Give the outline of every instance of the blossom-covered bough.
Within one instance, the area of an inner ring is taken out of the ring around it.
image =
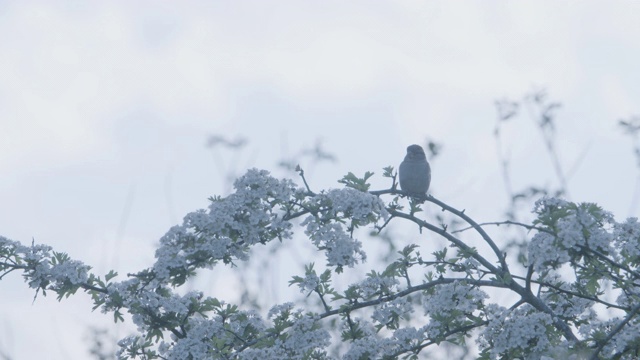
[[[234,183],[235,192],[226,197],[211,197],[209,208],[190,213],[161,238],[154,265],[117,282],[115,271],[101,277],[92,273],[90,267],[44,245],[26,245],[0,237],[0,278],[19,270],[36,293],[55,292],[60,300],[82,290],[92,296],[96,308],[113,315],[116,321],[124,321],[123,313],[129,313],[139,333],[120,340],[119,358],[162,359],[342,359],[417,358],[443,342],[478,347],[478,356],[483,359],[550,358],[634,359],[640,356],[640,225],[634,217],[617,224],[612,215],[593,204],[576,204],[553,198],[543,198],[536,203],[533,224],[499,223],[526,227],[534,233],[529,243],[526,266],[507,262],[507,256],[485,230],[469,216],[431,196],[411,200],[408,211],[400,204],[403,193],[397,190],[392,168],[385,168],[385,175],[393,180],[389,190],[369,191],[370,172],[360,179],[350,173],[340,181],[346,187],[315,193],[306,184],[302,189],[289,180],[275,179],[267,171],[252,169]],[[304,294],[318,297],[321,307],[302,309],[291,303],[275,304],[266,316],[194,291],[180,294],[180,287],[201,269],[249,260],[253,245],[292,239],[295,225],[303,227],[305,235],[326,257],[325,270],[318,273],[312,263],[306,266],[305,273],[290,280]],[[343,289],[334,289],[331,278],[350,267],[359,266],[367,258],[361,243],[354,236],[355,229],[372,226],[378,233],[394,221],[409,221],[448,240],[449,245],[428,256],[420,255],[418,243],[399,250],[396,260]],[[449,213],[466,224],[491,251],[483,254],[460,239],[463,229],[433,223],[418,216],[423,202]]]

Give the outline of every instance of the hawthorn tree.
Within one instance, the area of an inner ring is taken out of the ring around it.
[[[479,224],[471,215],[432,196],[413,198],[397,189],[395,169],[387,166],[382,175],[390,180],[388,189],[370,190],[371,172],[360,178],[350,173],[339,180],[343,188],[314,191],[309,187],[303,170],[292,161],[281,162],[281,166],[298,172],[303,187],[288,179],[277,179],[265,170],[251,169],[234,181],[231,195],[212,197],[208,209],[188,213],[181,224],[170,229],[160,240],[154,265],[123,277],[112,271],[105,275],[92,273],[91,267],[45,245],[25,245],[0,236],[0,278],[19,271],[36,293],[55,292],[60,300],[81,291],[92,296],[95,308],[113,315],[115,322],[133,321],[138,332],[119,341],[119,359],[368,359],[425,358],[452,344],[462,349],[477,348],[476,357],[482,359],[637,359],[640,355],[640,225],[635,217],[620,222],[596,204],[567,201],[569,176],[563,169],[557,151],[554,114],[561,104],[548,100],[544,90],[528,94],[522,101],[503,100],[496,102],[498,116],[494,134],[509,202],[504,220]],[[288,285],[299,288],[303,300],[271,304],[266,315],[242,301],[234,304],[198,291],[184,290],[201,269],[255,262],[261,245],[282,243],[280,250],[295,240],[304,239],[325,256],[324,264],[307,263],[303,272],[291,278]],[[557,188],[532,184],[519,190],[510,182],[510,162],[504,150],[503,127],[518,117],[520,108],[526,108],[539,131],[555,172]],[[354,268],[362,268],[367,255],[360,239],[365,229],[379,235],[368,240],[390,240],[389,228],[397,224],[412,225],[417,237],[414,243],[396,250],[397,240],[387,243],[394,251],[381,266],[342,286],[337,279]],[[640,121],[635,118],[619,121],[623,130],[632,137],[637,156]],[[221,137],[211,137],[209,146],[223,143],[235,149],[246,143],[243,137],[230,142]],[[427,242],[433,250],[433,237],[441,238],[444,245],[427,255],[422,254]],[[334,158],[318,145],[311,152],[315,160]],[[440,145],[430,142],[427,148],[433,157],[440,151]]]
[[[533,211],[536,219],[530,224],[506,221],[501,224],[522,227],[530,231],[526,266],[510,264],[494,239],[469,215],[431,196],[421,199],[409,198],[409,206],[403,206],[404,193],[396,188],[395,170],[388,166],[383,174],[391,180],[389,189],[370,191],[371,172],[359,178],[350,173],[341,180],[342,188],[316,192],[307,186],[299,187],[290,180],[273,178],[266,170],[251,169],[234,182],[234,192],[225,197],[211,197],[208,209],[187,213],[182,224],[171,228],[161,239],[153,266],[122,278],[113,271],[103,276],[92,272],[91,267],[43,244],[24,245],[0,236],[0,278],[17,271],[36,292],[55,292],[60,300],[81,291],[92,296],[95,307],[113,315],[115,321],[124,321],[124,313],[130,314],[139,334],[118,341],[120,359],[329,359],[417,358],[442,342],[458,344],[475,341],[481,359],[513,358],[637,358],[640,351],[640,224],[634,217],[619,223],[598,205],[545,197],[537,201]],[[180,292],[181,288],[199,269],[233,265],[238,261],[249,261],[251,248],[274,241],[288,242],[297,229],[326,257],[325,270],[319,272],[313,264],[289,281],[305,295],[317,297],[322,305],[318,308],[299,308],[290,302],[273,305],[266,316],[196,291]],[[365,227],[380,231],[393,222],[412,222],[420,232],[437,234],[449,244],[428,255],[421,254],[419,244],[406,245],[386,267],[370,271],[365,277],[343,288],[335,288],[331,280],[346,269],[362,265],[367,256],[355,235],[357,229]],[[420,217],[424,206],[436,207],[460,220],[455,229]],[[482,253],[462,240],[460,235],[472,233],[491,250]],[[330,350],[336,342],[344,345],[338,356]],[[602,318],[603,309],[614,309],[617,315]],[[305,184],[303,171],[298,169]]]

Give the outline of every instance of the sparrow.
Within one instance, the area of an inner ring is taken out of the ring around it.
[[[407,153],[399,168],[399,182],[401,189],[409,195],[412,196],[424,197],[429,187],[431,179],[431,171],[429,163],[427,162],[425,152],[421,146],[414,144],[407,147]]]

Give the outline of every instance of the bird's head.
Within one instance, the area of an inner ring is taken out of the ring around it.
[[[427,158],[423,149],[420,145],[418,145],[414,144],[407,147],[407,152],[406,159],[417,160],[422,160]]]

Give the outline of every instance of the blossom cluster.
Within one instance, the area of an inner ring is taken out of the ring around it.
[[[468,323],[470,316],[481,308],[483,301],[489,296],[483,291],[462,281],[448,284],[438,285],[427,292],[422,299],[422,305],[425,313],[430,317],[430,321],[426,329],[430,337],[435,339],[439,338],[449,330],[453,328],[463,326]]]
[[[74,292],[83,285],[87,284],[90,278],[89,273],[91,267],[79,261],[73,260],[66,254],[53,251],[50,246],[34,244],[30,246],[26,246],[19,243],[0,236],[0,271],[7,269],[24,269],[23,275],[30,287],[46,294],[46,290],[51,290],[57,293],[59,298],[63,296]]]
[[[231,263],[235,260],[247,260],[250,247],[259,243],[263,244],[275,239],[287,239],[291,237],[292,224],[284,218],[292,200],[298,190],[290,180],[279,180],[272,177],[264,170],[251,169],[234,183],[235,192],[224,198],[212,198],[208,210],[199,210],[186,215],[182,225],[175,226],[160,239],[160,246],[156,252],[157,260],[153,268],[154,278],[154,285],[170,281],[175,285],[179,285],[186,280],[191,270],[198,268],[209,268],[218,262]]]
[[[351,235],[354,228],[376,222],[380,218],[385,219],[388,215],[383,203],[378,197],[350,188],[334,189],[314,196],[306,201],[304,205],[313,211],[302,223],[302,227],[306,225],[305,234],[309,236],[315,246],[326,253],[328,265],[341,269],[345,266],[352,267],[366,259],[366,255],[362,248],[362,243]],[[344,219],[352,222],[349,227],[336,219]]]
[[[593,204],[574,204],[560,199],[550,198],[544,198],[537,201],[534,212],[539,216],[535,223],[541,225],[544,231],[540,231],[531,239],[528,248],[529,263],[539,272],[544,270],[548,267],[557,268],[562,264],[570,262],[587,249],[604,254],[610,253],[613,249],[611,244],[613,237],[608,228],[613,226],[615,222],[612,215]]]
[[[485,313],[488,319],[488,324],[478,339],[478,343],[482,349],[488,350],[491,359],[504,358],[516,358],[524,356],[540,355],[546,353],[553,345],[549,336],[552,320],[549,314],[536,311],[529,306],[524,306],[511,310],[493,304],[489,304]]]

